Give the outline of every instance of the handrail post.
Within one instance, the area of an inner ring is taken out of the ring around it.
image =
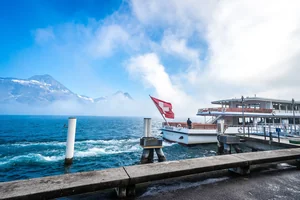
[[[248,125],[248,137],[250,137],[250,127]]]

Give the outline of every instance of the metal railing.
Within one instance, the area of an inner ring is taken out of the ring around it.
[[[300,136],[300,126],[299,124],[294,126],[293,124],[289,124],[285,125],[281,124],[265,123],[267,124],[255,125],[257,126],[251,125],[245,125],[245,133],[246,135],[253,134],[262,134],[266,133],[268,136],[270,132],[271,133],[273,134],[277,133],[279,127],[280,131],[280,135],[283,136]],[[231,125],[228,127],[239,127],[239,134],[243,134],[243,126],[239,125]]]
[[[272,113],[273,111],[273,109],[256,108],[226,108],[218,107],[220,108],[204,108],[198,109],[199,114],[200,113],[205,112],[243,112],[260,113]]]

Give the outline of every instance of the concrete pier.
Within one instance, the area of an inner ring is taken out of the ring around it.
[[[47,199],[97,191],[102,189],[111,188],[116,188],[121,198],[122,197],[135,193],[134,189],[136,184],[152,181],[162,180],[170,178],[181,177],[187,175],[194,175],[200,173],[239,167],[247,169],[252,165],[262,164],[280,161],[295,160],[300,159],[300,148],[293,148],[291,149],[287,149],[259,152],[255,152],[217,156],[199,158],[176,161],[172,161],[124,167],[112,169],[62,175],[24,180],[0,183],[0,199]]]
[[[55,176],[44,177],[25,180],[8,182],[0,183],[0,199],[48,199],[70,195],[90,192],[108,188],[121,187],[126,188],[129,182],[129,179],[127,174],[123,168],[117,168],[111,169],[97,171],[77,173]]]

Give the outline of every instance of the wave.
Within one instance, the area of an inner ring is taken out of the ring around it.
[[[120,139],[116,140],[118,139],[106,140],[90,140],[78,141],[76,142],[75,140],[75,144],[88,144],[86,143],[93,144],[111,144],[128,143],[134,143],[139,142],[140,139],[139,138],[135,138],[133,139]]]
[[[66,142],[52,141],[50,142],[24,142],[12,143],[4,144],[0,144],[0,147],[21,147],[38,146],[65,146],[66,144]]]
[[[19,163],[24,162],[31,163],[54,162],[59,161],[64,159],[65,153],[65,148],[56,148],[59,147],[66,147],[66,142],[51,141],[49,142],[23,142],[6,145],[9,146],[18,147],[22,148],[27,147],[33,147],[30,152],[19,149],[19,151],[22,154],[14,157],[8,155],[0,158],[0,166]],[[88,140],[76,141],[75,143],[74,158],[79,157],[81,158],[86,157],[98,157],[104,155],[118,154],[125,153],[138,152],[142,152],[142,147],[140,147],[139,142],[140,138],[134,138],[130,139],[126,139],[96,140]],[[163,140],[163,146],[167,147],[172,146],[177,144],[175,143],[170,143]],[[38,153],[36,146],[45,146],[38,149]]]
[[[66,142],[56,141],[51,141],[47,142],[20,142],[16,143],[0,144],[0,147],[20,147],[39,146],[66,146]],[[108,140],[89,140],[75,141],[75,146],[77,145],[96,144],[115,144],[122,143],[126,142],[131,143],[139,142],[139,138],[134,138],[136,139],[126,139],[114,140],[116,139]]]
[[[28,163],[33,163],[50,162],[54,162],[65,159],[63,158],[65,157],[61,155],[59,156],[44,156],[38,153],[37,154],[31,153],[27,155],[25,155],[15,156],[15,157],[8,159],[10,160],[2,161],[0,162],[0,166],[3,165],[11,164]]]
[[[178,143],[173,143],[165,141],[163,141],[163,147],[166,147],[176,145]]]
[[[98,147],[94,147],[87,149],[83,151],[75,152],[75,157],[82,157],[97,156],[105,154],[116,154],[132,152],[136,152],[141,151],[141,148],[139,144],[127,144],[121,143],[119,142],[113,146],[111,145]]]
[[[123,139],[121,140],[90,140],[75,142],[74,158],[79,157],[95,157],[103,155],[112,154],[118,154],[132,152],[137,152],[142,150],[139,144],[139,139]],[[22,152],[23,155],[19,155],[14,157],[6,156],[0,159],[0,166],[14,164],[23,163],[21,162],[28,163],[35,163],[50,162],[54,162],[62,160],[65,158],[65,150],[60,149],[50,150],[49,151],[49,148],[41,149],[38,153],[33,152],[31,153],[26,152]],[[50,145],[61,145],[65,146],[65,142],[43,142],[39,143],[23,143],[13,144],[22,147],[26,146],[45,145],[49,146]]]

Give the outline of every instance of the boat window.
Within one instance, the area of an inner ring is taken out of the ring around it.
[[[266,123],[273,123],[273,122],[272,118],[266,118]]]
[[[279,110],[279,104],[277,103],[273,103],[273,109],[278,110]]]
[[[280,118],[274,118],[274,123],[280,123]]]
[[[281,110],[286,110],[286,105],[285,104],[281,104],[280,107]]]
[[[242,124],[243,122],[243,118],[238,118],[238,124]]]
[[[245,117],[245,125],[252,124],[253,122],[253,118]],[[243,124],[243,118],[239,118],[238,120],[238,124],[241,125]]]

